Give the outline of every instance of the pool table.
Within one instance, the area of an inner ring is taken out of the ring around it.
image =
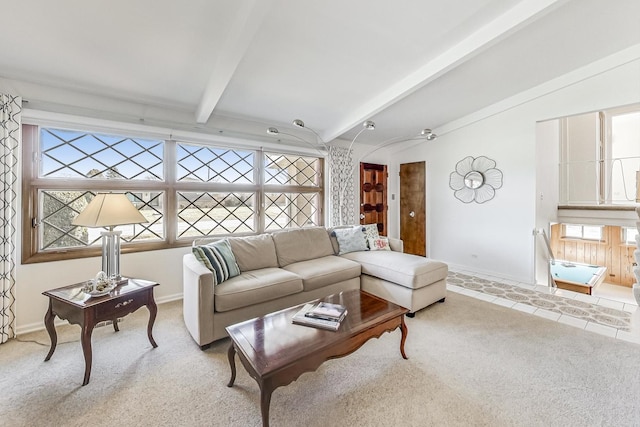
[[[594,265],[558,260],[550,262],[551,275],[559,288],[587,294],[591,295],[592,289],[604,281],[606,271],[606,267]]]

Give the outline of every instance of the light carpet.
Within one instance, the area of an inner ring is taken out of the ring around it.
[[[409,359],[404,361],[399,354],[400,331],[383,334],[347,357],[326,362],[316,372],[305,374],[288,386],[276,389],[271,399],[271,426],[565,426],[640,425],[640,345],[602,336],[451,292],[444,303],[434,305],[407,319],[409,333],[405,349]],[[60,343],[50,362],[43,362],[50,342],[45,331],[21,336],[21,340],[35,340],[46,345],[13,340],[0,347],[0,426],[261,426],[258,386],[238,362],[238,374],[234,388],[225,387],[230,374],[227,358],[228,339],[217,342],[208,351],[200,351],[183,326],[181,301],[160,305],[153,335],[160,346],[153,350],[146,336],[148,313],[144,308],[125,318],[116,334],[110,326],[95,329],[93,337],[94,360],[90,384],[81,387],[84,365],[77,326],[58,326]]]

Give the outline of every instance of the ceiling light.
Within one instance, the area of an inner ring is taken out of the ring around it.
[[[275,135],[279,134],[279,130],[277,128],[273,127],[269,127],[267,130],[267,134],[274,135]]]
[[[437,135],[433,133],[431,129],[426,128],[421,131],[420,135],[424,137],[429,141],[436,139]]]

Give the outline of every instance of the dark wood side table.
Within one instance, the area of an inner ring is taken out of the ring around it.
[[[153,347],[158,347],[152,335],[152,329],[157,313],[157,307],[153,295],[153,287],[160,285],[154,282],[138,279],[129,279],[126,283],[120,285],[108,294],[100,297],[91,297],[82,290],[85,282],[42,292],[45,296],[49,297],[49,305],[44,321],[51,340],[51,347],[44,361],[49,361],[55,350],[57,343],[57,335],[54,324],[55,316],[82,327],[81,340],[85,361],[85,371],[83,385],[88,384],[91,372],[92,358],[91,335],[96,324],[102,321],[112,320],[115,332],[119,331],[117,319],[125,316],[146,305],[150,314],[147,329],[148,338]]]

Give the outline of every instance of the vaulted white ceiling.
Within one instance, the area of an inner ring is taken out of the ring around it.
[[[326,141],[353,138],[366,118],[376,121],[376,131],[363,134],[358,141],[373,143],[439,126],[611,54],[640,43],[640,0],[561,0],[241,0],[233,1],[191,0],[184,2],[161,0],[112,1],[42,0],[2,1],[2,22],[0,26],[0,90],[22,95],[32,107],[64,112],[71,111],[94,116],[170,124],[207,131],[230,131],[259,134],[266,140],[265,127],[270,124],[295,134],[291,119],[300,118]]]

